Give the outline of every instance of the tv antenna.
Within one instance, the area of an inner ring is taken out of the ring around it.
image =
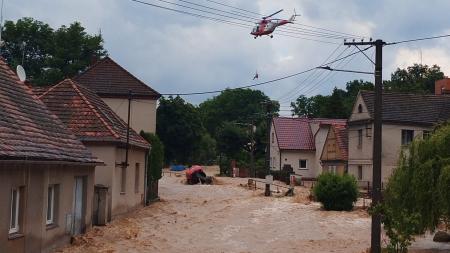
[[[25,70],[21,65],[17,65],[16,70],[17,76],[18,76],[20,81],[24,82],[26,79],[26,74]]]

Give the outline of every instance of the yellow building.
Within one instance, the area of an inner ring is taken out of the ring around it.
[[[131,102],[130,125],[138,134],[142,129],[146,132],[155,133],[156,129],[156,115],[157,101],[161,96],[159,93],[137,78],[110,58],[111,57],[105,57],[94,64],[81,74],[73,79],[93,91],[118,115],[126,122],[128,117],[128,100],[131,91]]]

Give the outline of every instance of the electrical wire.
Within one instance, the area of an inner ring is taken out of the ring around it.
[[[301,93],[305,93],[304,91],[305,89],[309,91],[310,90],[315,87],[319,85],[326,80],[329,80],[326,78],[329,78],[332,73],[328,71],[320,71],[319,74],[310,81],[309,84],[303,86],[294,93],[292,93],[288,96],[281,100],[282,103],[289,101],[290,103],[290,100],[295,98]],[[348,48],[347,46],[336,58],[339,58]],[[343,62],[339,62],[336,66],[339,67],[342,63]],[[354,52],[354,51],[355,50],[351,51]]]
[[[339,58],[327,63],[299,72],[289,75],[259,83],[249,85],[239,86],[237,87],[224,89],[208,91],[197,92],[183,93],[163,93],[160,95],[167,96],[180,96],[199,95],[208,94],[219,93],[224,91],[228,89],[230,90],[233,89],[239,89],[255,87],[267,84],[276,82],[294,77],[302,74],[307,73],[316,69],[319,67],[325,66],[348,58],[356,54],[360,53],[362,52],[358,51]],[[365,51],[372,47],[373,46],[370,46],[366,48],[361,51]]]
[[[321,30],[338,34],[348,35],[349,36],[357,38],[362,38],[364,37],[348,33],[336,31],[335,30],[327,29],[309,25],[307,25],[299,23],[295,23],[292,25],[297,26],[302,26],[310,28],[315,28],[313,29]],[[225,4],[211,0],[205,0],[205,1],[213,3],[233,9],[246,12],[252,14],[257,15],[257,18],[261,18],[265,16],[264,15],[256,12],[250,11],[245,9],[239,8]]]
[[[331,33],[327,32],[320,32],[309,29],[301,28],[296,29],[294,28],[284,27],[280,27],[279,30],[287,31],[300,32],[303,34],[305,33],[311,35],[315,35],[332,38],[339,39],[341,39],[350,38],[347,36],[340,35],[335,32]],[[237,19],[241,21],[247,22],[254,23],[253,19],[255,19],[253,17],[246,15],[238,14],[231,12],[226,11],[224,10],[211,7],[185,0],[178,0],[178,1],[196,6],[207,9],[221,12],[245,18],[249,18],[251,20],[245,20],[238,18]],[[164,1],[162,1],[166,3],[168,2]],[[234,18],[232,17],[227,17],[230,18]],[[359,36],[355,36],[355,38],[357,37]],[[159,1],[161,0],[156,0]],[[354,37],[349,37],[352,38]]]
[[[419,38],[406,40],[394,42],[386,43],[386,45],[395,45],[405,43],[415,42],[418,41],[429,40],[443,38],[450,37],[450,34],[445,34],[447,35],[442,35],[429,37]]]
[[[227,22],[225,23],[241,26],[247,26],[251,28],[254,26],[248,26],[248,22],[252,24],[256,22],[250,17],[243,15],[237,14],[219,9],[195,3],[185,0],[177,0],[197,7],[187,6],[189,5],[180,4],[164,0],[155,0],[163,3],[172,5],[209,15],[218,16],[225,19],[219,19],[216,17],[211,17],[200,14],[175,9],[151,3],[145,1],[135,0],[130,0],[132,1],[143,4],[164,9],[201,18],[204,18],[216,21]],[[331,39],[338,39],[340,40],[347,39],[350,37],[337,34],[334,34],[300,28],[296,29],[287,27],[281,27],[276,30],[283,32],[281,36],[289,35],[285,33],[296,34],[311,37],[317,37]],[[245,22],[243,23],[227,20],[226,19],[230,19]],[[217,12],[228,13],[234,16],[226,15]],[[295,37],[290,35],[289,37],[304,39],[303,37]],[[243,19],[239,17],[250,18],[248,19]],[[198,7],[203,8],[203,9],[196,8]],[[319,42],[324,42],[322,41],[316,41]]]
[[[303,89],[300,90],[303,90],[309,86],[309,88],[304,92],[302,93],[306,96],[312,95],[311,94],[312,92],[319,88],[322,84],[327,82],[333,77],[336,75],[336,72],[324,71],[321,73],[326,73],[326,75],[324,76],[318,81],[314,84],[306,86],[305,85]],[[344,62],[339,62],[337,66],[335,67],[341,67],[341,65],[345,66],[357,55],[353,55],[346,63]],[[284,103],[291,99],[295,97],[296,96],[294,93],[294,95],[284,99],[284,101],[280,101],[280,103]],[[352,50],[355,51],[355,49]],[[297,95],[299,94],[298,92]]]
[[[261,17],[265,16],[259,13],[255,12],[240,8],[225,4],[211,0],[204,0],[208,2],[217,4],[223,6],[231,8],[236,10],[243,11],[248,13],[258,15],[256,16]]]
[[[244,24],[223,19],[211,17],[203,15],[175,9],[142,1],[138,0],[129,0],[131,1],[142,4],[162,9],[179,13],[196,17],[206,19],[220,23],[222,23],[232,25],[238,27],[248,29],[253,27],[246,24]],[[295,38],[312,41],[323,43],[332,44],[338,44],[336,43],[327,41],[323,41],[314,39],[307,38],[286,34],[281,31],[276,33],[277,34],[282,36]],[[163,0],[157,0],[160,1],[165,1]],[[224,16],[226,15],[221,15]]]
[[[299,92],[304,84],[304,83],[316,74],[318,70],[316,70],[310,74],[293,89],[281,96],[277,98],[276,99],[276,100],[281,101],[288,97],[290,97],[293,93],[295,94]],[[331,53],[322,63],[323,64],[327,62],[337,51],[342,45],[340,43],[339,46],[334,49]],[[345,51],[349,47],[347,47],[336,57],[340,57]],[[323,73],[323,72],[324,71],[320,72],[319,76]]]
[[[327,82],[338,73],[336,72],[331,72],[330,74],[329,72],[328,78],[325,78],[320,82],[306,91],[304,92],[305,96],[309,96],[311,95],[313,91],[317,90],[322,84]],[[344,67],[348,65],[355,57],[357,55],[353,55],[346,61],[348,62],[341,62],[335,67]]]

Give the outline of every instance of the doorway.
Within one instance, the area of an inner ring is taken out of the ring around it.
[[[85,229],[85,219],[84,219],[86,211],[86,177],[75,177],[74,191],[73,210],[73,224],[72,235],[78,235],[84,233]]]

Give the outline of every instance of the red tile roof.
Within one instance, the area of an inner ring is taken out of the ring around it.
[[[93,157],[83,144],[72,134],[56,116],[51,113],[41,101],[34,96],[30,88],[18,79],[14,72],[10,69],[4,61],[0,58],[0,160],[16,160],[63,161],[87,163],[98,163],[100,161]]]
[[[116,114],[112,110],[100,97],[90,90],[70,79],[67,79],[50,88],[39,97],[47,106],[51,111],[59,117],[74,134],[84,142],[111,142],[125,145],[126,141],[127,124]],[[147,149],[150,144],[132,129],[130,127],[130,145]]]
[[[274,126],[279,148],[283,150],[310,150],[312,151],[316,149],[312,130],[310,124],[316,123],[321,124],[346,124],[347,119],[338,119],[316,118],[308,119],[310,118],[296,118],[278,117],[273,119]]]
[[[36,96],[39,96],[46,92],[51,86],[31,86],[31,88],[33,92]]]
[[[156,91],[141,81],[118,64],[109,57],[105,57],[93,65],[84,72],[74,78],[74,80],[90,89],[101,97],[128,97],[129,91],[133,92],[133,97],[140,98],[158,99],[161,95]]]
[[[309,124],[310,119],[304,118],[290,118],[278,117],[273,119],[273,123],[278,143],[279,148],[283,150],[315,150],[313,134]]]
[[[347,124],[338,123],[334,123],[333,125],[332,123],[332,128],[335,134],[336,138],[337,145],[338,145],[340,150],[342,159],[344,160],[348,160],[348,131]]]

